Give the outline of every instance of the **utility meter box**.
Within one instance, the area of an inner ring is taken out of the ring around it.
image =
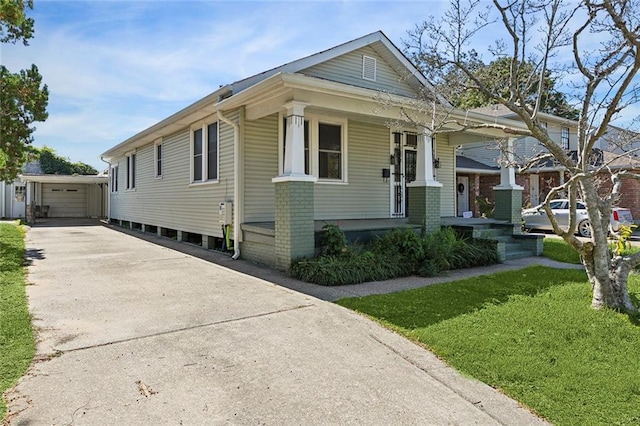
[[[231,202],[220,202],[219,205],[219,223],[222,225],[228,225],[232,224],[232,214],[233,206]]]

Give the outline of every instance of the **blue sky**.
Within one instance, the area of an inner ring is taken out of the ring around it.
[[[220,86],[345,42],[380,29],[399,47],[408,30],[446,3],[439,1],[291,1],[287,2],[189,1],[36,1],[31,15],[36,21],[36,32],[28,47],[9,45],[2,46],[2,62],[14,72],[35,62],[50,90],[49,117],[45,123],[36,123],[34,146],[48,146],[74,161],[83,161],[101,170],[106,166],[99,158],[102,152],[215,90]]]
[[[226,84],[343,43],[381,29],[400,49],[408,31],[431,15],[438,16],[448,7],[448,0],[386,1],[363,0],[357,1],[193,1],[171,0],[90,1],[35,0],[34,10],[29,13],[36,22],[35,37],[27,48],[21,45],[3,45],[0,60],[13,72],[36,63],[50,92],[49,119],[43,123],[36,123],[35,146],[48,146],[74,161],[83,161],[101,170],[107,166],[99,158],[101,153]],[[475,43],[479,52],[487,48],[488,40]],[[640,111],[637,107],[628,110],[629,116]]]

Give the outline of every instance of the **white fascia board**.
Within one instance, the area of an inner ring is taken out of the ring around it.
[[[109,179],[109,176],[85,175],[19,175],[20,179],[24,182],[49,183],[64,183],[87,184],[93,184],[108,183]]]

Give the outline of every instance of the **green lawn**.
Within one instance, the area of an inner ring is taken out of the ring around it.
[[[501,390],[557,425],[640,425],[640,328],[636,319],[611,311],[595,311],[590,308],[590,288],[583,270],[561,270],[535,266],[517,271],[512,271],[387,295],[339,300],[338,304],[369,315],[410,338],[421,342],[455,368]],[[636,304],[640,304],[640,276],[630,276],[629,287]]]
[[[0,224],[0,393],[11,387],[26,371],[34,355],[34,339],[27,306],[25,287],[25,279],[23,261],[25,248],[22,229],[17,226],[8,224]],[[0,400],[0,418],[5,417],[6,407],[4,400]]]
[[[573,248],[563,240],[559,238],[549,237],[545,237],[544,240],[543,256],[555,260],[562,262],[575,264],[579,264],[581,263],[579,255]]]

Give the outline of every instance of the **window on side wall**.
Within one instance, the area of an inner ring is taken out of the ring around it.
[[[191,159],[192,173],[192,183],[214,182],[218,180],[219,174],[219,141],[218,123],[216,122],[200,127],[194,128],[192,132],[192,155]]]
[[[329,117],[317,117],[312,115],[304,118],[304,172],[308,175],[315,176],[320,183],[347,183],[347,143],[346,139],[347,131],[347,120]],[[287,146],[286,145],[287,121],[284,117],[281,121],[281,131],[280,136],[282,141],[279,159],[279,174],[283,173]]]
[[[161,140],[155,143],[154,148],[154,157],[155,173],[155,177],[159,178],[162,177],[163,171],[163,166],[162,168],[163,160],[163,145]]]
[[[131,190],[135,189],[136,185],[136,153],[131,153],[126,156],[126,189]]]
[[[111,185],[111,192],[113,193],[118,192],[118,166],[116,165],[111,167],[111,179],[110,183]]]
[[[319,123],[318,126],[318,178],[322,179],[341,180],[343,175],[342,166],[342,126],[333,124]]]
[[[561,145],[563,149],[568,150],[569,148],[569,128],[567,127],[562,127],[561,130]]]

